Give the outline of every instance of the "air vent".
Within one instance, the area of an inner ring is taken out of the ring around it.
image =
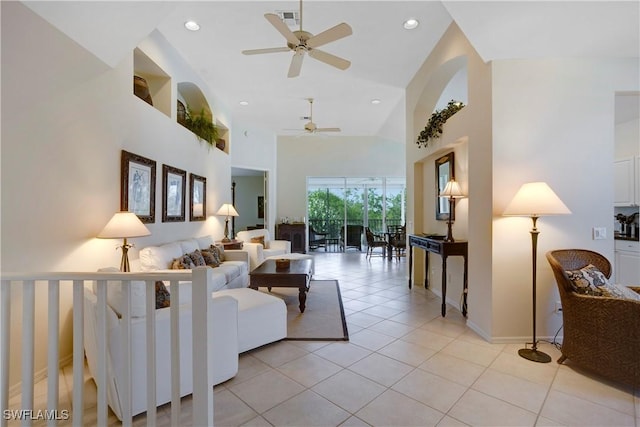
[[[299,12],[297,11],[276,11],[276,13],[282,20],[284,22],[290,27],[297,29],[298,28],[300,23],[299,18]]]

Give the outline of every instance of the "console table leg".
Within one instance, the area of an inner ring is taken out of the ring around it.
[[[447,261],[446,263],[447,258],[446,256],[442,256],[442,304],[441,311],[442,317],[446,317],[446,294],[447,282],[446,284],[447,278]]]
[[[413,255],[412,257],[413,251],[413,247],[409,245],[409,251],[408,249],[409,255],[409,273],[408,286],[410,290],[412,288],[412,284],[413,264]]]
[[[467,304],[468,284],[468,275],[467,271],[468,263],[467,256],[464,256],[463,290],[463,300],[462,313],[464,317],[467,317]]]

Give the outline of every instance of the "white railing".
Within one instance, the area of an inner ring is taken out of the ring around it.
[[[107,290],[108,282],[121,282],[124,290],[122,321],[123,326],[122,347],[125,356],[124,371],[125,388],[117,391],[122,398],[122,421],[125,426],[132,424],[131,401],[131,281],[142,281],[146,282],[146,300],[147,408],[146,417],[148,425],[156,425],[156,394],[155,281],[169,281],[172,300],[177,302],[179,297],[179,281],[192,281],[192,370],[193,378],[192,421],[194,426],[213,426],[213,386],[209,374],[208,333],[211,323],[206,267],[198,267],[191,272],[169,273],[122,273],[118,272],[80,273],[33,273],[25,274],[1,273],[0,290],[0,427],[7,427],[9,419],[20,419],[23,425],[31,425],[35,414],[48,420],[48,425],[56,425],[60,419],[70,417],[74,426],[83,426],[84,389],[84,289],[87,282],[96,282],[97,302],[97,366],[96,370],[97,402],[97,425],[107,425],[107,365],[109,361],[107,323]],[[72,282],[73,292],[73,372],[72,411],[68,414],[59,412],[59,350],[60,282]],[[47,364],[47,408],[43,411],[34,411],[34,338],[36,311],[36,291],[46,287],[48,313]],[[15,342],[21,342],[21,409],[14,411],[9,409],[10,385],[9,381],[11,332],[11,310],[21,311],[19,305],[11,301],[12,291],[20,287],[22,298],[22,329],[19,338],[13,337]],[[160,355],[171,358],[171,425],[183,425],[180,417],[179,304],[170,304],[171,355]]]

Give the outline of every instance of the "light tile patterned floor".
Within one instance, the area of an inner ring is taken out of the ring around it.
[[[523,344],[489,344],[465,326],[465,320],[456,308],[449,306],[446,318],[440,317],[440,299],[421,287],[406,288],[406,260],[389,262],[379,258],[368,260],[360,253],[336,254],[316,253],[316,279],[338,279],[341,287],[350,335],[350,342],[325,342],[283,341],[241,355],[239,374],[230,381],[215,387],[215,425],[220,426],[450,426],[474,425],[495,426],[640,426],[640,393],[578,371],[568,365],[557,365],[558,350],[550,344],[543,344],[541,348],[555,359],[551,364],[538,364],[519,357],[517,351]],[[157,426],[171,425],[169,404],[159,408]],[[190,423],[189,397],[184,399],[181,423]],[[87,408],[86,425],[91,425],[96,413]],[[146,421],[144,414],[134,418],[134,425],[144,425]],[[88,380],[86,388],[90,394],[92,381]],[[112,415],[110,423],[119,424]]]

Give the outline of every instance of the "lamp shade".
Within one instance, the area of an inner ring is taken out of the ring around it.
[[[550,187],[544,182],[524,183],[502,214],[506,216],[530,216],[534,217],[552,215],[570,214],[571,212]]]
[[[448,182],[443,190],[440,194],[440,198],[441,197],[462,198],[464,195],[458,182],[452,179]]]
[[[124,212],[117,212],[98,235],[97,238],[123,238],[147,236],[151,234],[147,227],[142,223],[135,213],[123,211]]]
[[[235,209],[232,204],[224,203],[219,209],[216,213],[216,215],[221,216],[239,216],[238,212]]]

